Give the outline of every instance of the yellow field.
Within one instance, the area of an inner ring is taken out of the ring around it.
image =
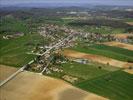
[[[0,88],[1,89],[0,100],[107,100],[106,98],[96,95],[92,93],[89,93],[74,87],[67,83],[61,80],[52,78],[37,74],[30,72],[23,72],[19,74],[16,77]]]
[[[19,69],[13,67],[4,65],[0,65],[0,82],[6,79],[7,78],[16,71]]]

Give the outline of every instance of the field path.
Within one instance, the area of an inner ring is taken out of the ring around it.
[[[109,58],[102,56],[92,54],[82,53],[77,51],[71,50],[67,50],[69,49],[65,50],[64,49],[63,53],[65,56],[73,58],[82,58],[91,60],[97,62],[104,64],[108,64],[114,66],[122,68],[126,68],[130,66],[133,66],[133,63],[124,62],[110,58]]]
[[[118,42],[112,41],[114,42],[109,42],[101,43],[109,46],[113,46],[122,48],[130,50],[133,50],[133,45],[129,44],[121,43],[122,42]]]
[[[84,91],[80,89],[74,87],[67,83],[62,80],[56,79],[49,77],[45,76],[30,72],[25,71],[20,73],[17,76],[7,83],[4,86],[0,87],[1,94],[0,95],[0,100],[18,100],[19,97],[19,100],[107,100],[106,98],[99,96],[95,94]]]

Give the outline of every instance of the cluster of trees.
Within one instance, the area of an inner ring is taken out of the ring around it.
[[[52,57],[52,61],[50,61],[54,64],[61,64],[59,63],[66,60],[65,56],[64,56],[61,54],[57,53],[53,53]]]

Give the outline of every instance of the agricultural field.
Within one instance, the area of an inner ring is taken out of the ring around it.
[[[5,84],[0,87],[0,100],[18,100],[18,98],[21,100],[132,100],[133,98],[133,54],[133,35],[132,12],[126,11],[128,7],[115,7],[119,9],[115,11],[113,6],[109,7],[103,6],[99,7],[99,6],[88,8],[88,6],[84,8],[76,7],[72,7],[69,8],[65,7],[52,9],[44,8],[15,8],[4,8],[0,9],[0,18],[1,16],[0,25],[0,80],[1,82],[6,79],[20,68],[21,73],[19,73]],[[28,62],[32,60],[33,61],[30,65]],[[21,68],[25,65],[25,69]],[[123,12],[122,9],[126,9]]]
[[[102,26],[98,27],[98,26],[93,25],[91,26],[86,26],[80,27],[82,26],[76,26],[76,28],[78,28],[84,31],[85,32],[97,33],[106,34],[114,34],[117,33],[115,34],[120,33],[125,33],[124,29],[120,28],[114,28],[107,26]]]
[[[133,51],[131,50],[129,50],[117,47],[109,46],[98,44],[97,44],[90,46],[90,47],[101,50],[110,51],[111,53],[111,51],[116,53],[123,54],[126,56],[133,57]]]
[[[125,69],[124,71],[130,74],[133,74],[133,70],[129,69]]]
[[[110,34],[116,38],[121,39],[126,39],[130,37],[133,37],[133,34],[124,33],[126,34],[122,33],[124,34],[120,33],[122,34]]]
[[[18,69],[11,66],[1,65],[0,63],[0,82],[1,82],[7,78],[11,75],[18,70]]]
[[[90,99],[97,100],[109,100],[106,98],[102,97],[90,92],[87,92],[72,86],[66,82],[61,80],[45,76],[42,76],[38,74],[30,72],[24,72],[20,73],[12,80],[6,84],[5,85],[5,86],[0,88],[1,89],[0,98],[2,100],[18,100],[19,97],[19,100],[86,100]],[[29,91],[26,91],[27,90]]]
[[[76,27],[81,29],[85,32],[97,33],[104,34],[111,34],[126,33],[133,32],[133,31],[131,23],[130,25],[124,22],[117,20],[102,18],[89,18],[91,19],[80,20],[76,20],[68,23],[68,25],[72,27]]]
[[[64,55],[69,58],[76,58],[81,59],[79,58],[84,59],[86,59],[91,61],[96,62],[107,65],[109,65],[121,68],[128,68],[133,65],[132,63],[125,62],[121,61],[106,57],[93,54],[89,54],[81,52],[76,51],[74,50],[70,50],[68,49],[63,51],[63,55]]]
[[[99,76],[105,75],[106,74],[110,72],[112,72],[120,69],[115,67],[114,67],[101,64],[93,63],[86,64],[82,64],[75,62],[70,62],[63,64],[59,67],[55,67],[64,71],[60,72],[53,72],[50,74],[48,74],[48,75],[60,78],[64,79],[63,78],[64,75],[72,76],[78,78],[73,84],[78,83],[82,81],[87,79],[88,80],[95,78]]]
[[[3,34],[1,35],[10,34],[14,34],[20,32],[24,33],[28,33],[30,30],[26,23],[23,22],[23,21],[16,19],[12,16],[8,15],[10,16],[8,16],[1,18],[0,23],[0,35]]]
[[[26,34],[28,35],[24,35],[24,36],[13,39],[7,39],[9,40],[2,39],[0,42],[1,46],[0,44],[0,53],[1,57],[0,58],[0,63],[6,65],[8,65],[16,67],[21,67],[25,64],[26,64],[33,59],[35,58],[33,57],[37,57],[35,55],[31,54],[27,54],[27,52],[31,52],[37,45],[38,44],[42,44],[44,43],[42,42],[47,43],[47,40],[44,41],[43,37],[42,37],[38,34]]]
[[[70,62],[63,64],[59,67],[58,68],[63,70],[63,72],[61,73],[57,72],[53,72],[50,76],[50,73],[49,76],[61,78],[62,79],[69,82],[67,79],[62,78],[62,76],[66,75],[71,76],[78,79],[73,83],[72,84],[77,87],[85,90],[86,91],[90,91],[106,98],[113,100],[131,100],[132,98],[132,92],[133,92],[131,88],[133,86],[132,83],[133,83],[132,78],[133,75],[130,73],[132,70],[126,69],[126,70],[122,71],[124,69],[122,69],[107,65],[103,65],[98,63],[90,62],[92,63],[84,64],[78,63],[71,61],[73,62]],[[74,53],[73,51],[71,55],[74,55]],[[66,54],[70,55],[69,54],[68,51]],[[75,54],[75,56],[78,56],[78,54]],[[103,68],[99,68],[100,65]],[[121,48],[118,48],[118,50],[120,49],[121,51]],[[117,53],[117,48],[115,48],[116,50]],[[74,58],[70,58],[68,59],[72,59]],[[105,49],[108,50],[108,49],[109,48]],[[82,56],[84,56],[83,53]],[[125,51],[127,50],[126,48]],[[78,57],[81,58],[83,57]],[[128,74],[127,71],[127,70],[128,70]]]
[[[95,44],[90,46],[78,45],[72,48],[72,50],[76,50],[77,51],[86,53],[90,54],[94,54],[103,56],[111,58],[122,61],[128,62],[132,62],[133,60],[132,55],[133,57],[133,51],[128,50],[120,48],[108,46],[100,44]]]
[[[112,100],[132,100],[133,96],[132,93],[133,91],[131,87],[133,87],[133,79],[132,81],[133,75],[131,74],[129,74],[125,72],[121,71],[115,71],[115,72],[104,75],[100,77],[94,78],[95,79],[85,81],[78,84],[76,85],[79,87],[87,91],[90,91],[94,93],[98,94],[102,96],[107,97]]]
[[[111,41],[113,42],[108,42],[102,43],[105,45],[117,47],[126,49],[131,50],[133,51],[133,45],[119,42]]]
[[[133,22],[127,22],[127,24],[132,25],[133,25]]]

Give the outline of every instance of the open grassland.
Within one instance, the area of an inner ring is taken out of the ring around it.
[[[21,37],[15,39],[11,39],[5,40],[3,38],[0,42],[1,46],[0,44],[0,63],[2,64],[9,65],[17,67],[21,67],[22,65],[26,64],[36,56],[27,54],[27,52],[31,52],[35,47],[38,43],[42,43],[43,39],[39,34],[28,34],[26,35],[25,35]]]
[[[102,43],[109,46],[113,46],[126,49],[131,50],[133,51],[133,45],[129,44],[121,43],[122,42],[118,42],[112,41],[114,42],[108,42]]]
[[[104,75],[100,77],[95,78],[91,80],[85,81],[81,83],[77,84],[77,86],[87,91],[90,91],[100,95],[108,98],[112,100],[132,100],[133,96],[132,94],[133,92],[133,88],[132,90],[133,84],[133,75],[127,73],[122,71],[118,71]]]
[[[18,100],[19,97],[19,100],[89,100],[107,100],[106,98],[99,96],[89,92],[84,91],[80,89],[76,88],[65,82],[61,80],[52,78],[29,72],[23,72],[19,74],[14,78],[6,84],[0,88],[1,90],[0,96],[0,100]]]
[[[96,78],[97,77],[108,73],[114,71],[119,70],[119,68],[114,67],[100,64],[92,63],[86,64],[82,64],[75,62],[67,62],[69,63],[62,64],[62,66],[58,68],[60,68],[64,71],[62,72],[53,72],[50,74],[48,75],[60,78],[62,78],[63,75],[68,75],[78,78],[78,81],[76,82],[79,82],[83,80]]]
[[[127,62],[133,62],[133,57],[130,57],[133,55],[133,51],[125,50],[126,49],[121,49],[114,47],[107,46],[103,45],[95,45],[89,46],[79,45],[74,47],[71,49],[81,52],[91,54],[99,55],[114,59]],[[118,51],[119,50],[121,51]]]

